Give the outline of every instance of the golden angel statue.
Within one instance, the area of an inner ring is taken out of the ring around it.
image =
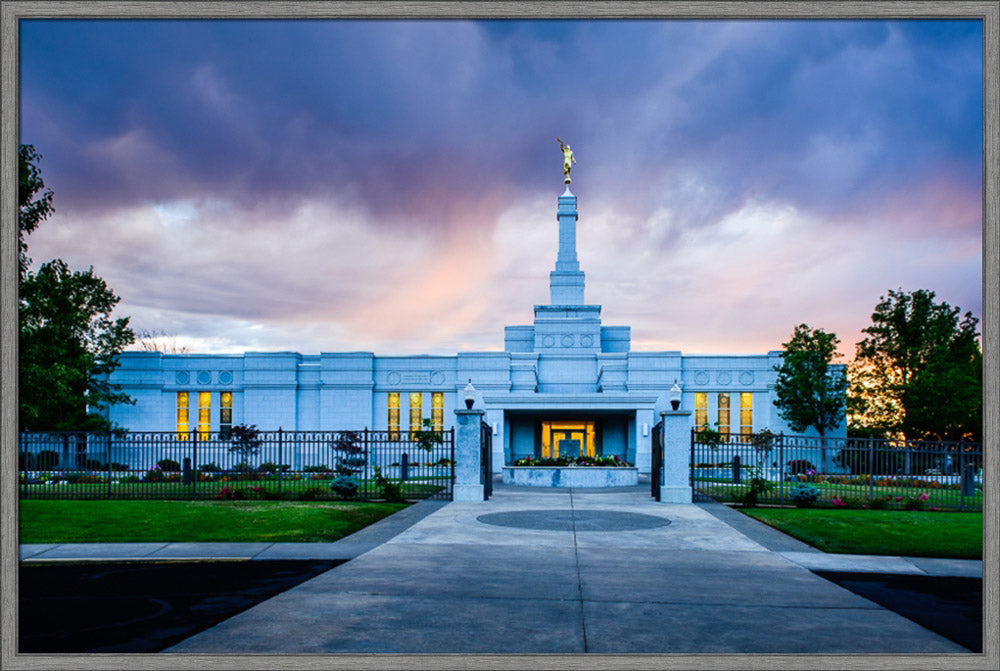
[[[571,178],[570,176],[572,165],[577,162],[569,144],[565,144],[559,137],[556,138],[560,145],[560,148],[564,156],[564,161],[563,168],[565,177],[564,182],[567,184],[571,183]]]

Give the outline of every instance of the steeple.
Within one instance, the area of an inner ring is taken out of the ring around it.
[[[559,198],[557,216],[559,224],[559,239],[558,254],[554,269],[550,274],[550,305],[584,305],[585,274],[580,270],[576,248],[576,226],[578,218],[577,200],[567,183],[565,191]]]

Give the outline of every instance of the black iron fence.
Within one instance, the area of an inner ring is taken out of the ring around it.
[[[397,488],[404,498],[452,498],[454,478],[454,429],[438,432],[338,431],[284,431],[279,429],[242,437],[203,432],[21,433],[18,459],[21,498],[106,499],[356,499],[369,500],[387,498],[386,485]]]
[[[713,432],[700,433],[693,429],[691,440],[691,484],[695,490],[718,500],[744,502],[749,495],[756,503],[791,504],[855,508],[945,510],[983,510],[982,443],[877,439],[873,438],[816,438],[765,433],[721,436]]]

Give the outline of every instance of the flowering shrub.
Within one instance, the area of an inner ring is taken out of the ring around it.
[[[587,456],[575,457],[537,458],[526,457],[515,460],[512,465],[517,466],[568,467],[629,467],[633,466],[616,455],[591,457]]]
[[[928,501],[929,497],[926,493],[922,493],[917,497],[907,497],[903,506],[905,510],[923,510],[927,501]]]
[[[874,510],[883,510],[888,508],[888,504],[892,497],[886,496],[880,496],[872,499],[869,503],[869,507]]]
[[[225,486],[215,495],[215,499],[220,500],[242,500],[247,498],[247,493],[245,489]]]

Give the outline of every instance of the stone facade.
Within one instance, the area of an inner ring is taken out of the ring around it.
[[[765,430],[792,433],[773,405],[773,386],[782,353],[775,351],[757,355],[686,355],[678,351],[631,352],[630,327],[601,325],[601,306],[584,303],[584,273],[580,270],[576,252],[577,198],[567,189],[558,199],[559,249],[555,268],[550,274],[550,304],[534,306],[534,324],[504,328],[504,351],[458,353],[453,356],[377,356],[370,352],[327,353],[308,355],[291,352],[248,352],[237,355],[126,353],[110,379],[136,400],[136,404],[110,407],[109,419],[136,432],[174,430],[179,422],[178,394],[187,392],[187,420],[193,430],[207,413],[210,431],[219,431],[224,398],[230,403],[229,423],[288,430],[390,429],[391,403],[395,403],[398,429],[410,429],[411,403],[419,402],[419,417],[432,419],[435,411],[445,429],[455,425],[455,409],[464,408],[462,390],[470,380],[477,391],[476,408],[485,410],[485,421],[493,428],[494,472],[523,456],[554,456],[557,451],[617,455],[649,473],[652,427],[670,407],[669,392],[675,381],[682,387],[681,410],[690,412],[689,426],[700,420],[711,426],[728,415],[730,432]],[[827,435],[844,437],[845,425]]]

